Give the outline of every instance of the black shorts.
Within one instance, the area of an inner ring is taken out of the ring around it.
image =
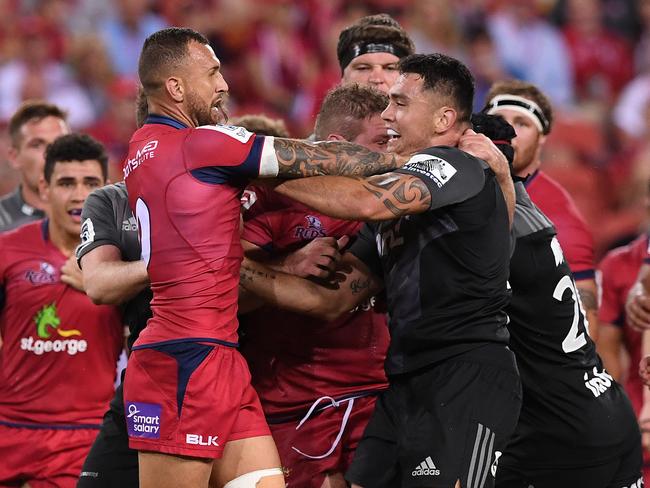
[[[590,466],[563,467],[550,469],[526,468],[505,463],[497,468],[496,488],[528,488],[532,486],[536,488],[574,488],[578,487],[601,488],[640,488],[644,487],[642,475],[642,449],[640,437],[630,440],[630,449],[626,452],[608,462]]]
[[[122,383],[116,390],[113,398],[110,403],[109,410],[105,413],[100,431],[84,463],[78,483],[76,488],[99,488],[106,487],[135,488],[139,487],[138,468],[138,452],[129,448],[124,408]]]
[[[397,378],[391,378],[389,389],[380,395],[375,410],[357,450],[351,467],[346,474],[346,480],[366,488],[401,488],[438,487],[452,488],[459,479],[463,488],[494,487],[494,462],[503,450],[516,425],[521,405],[521,385],[513,353],[505,346],[489,345],[453,358],[424,370]]]

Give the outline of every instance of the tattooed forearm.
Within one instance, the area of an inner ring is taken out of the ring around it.
[[[426,211],[430,207],[431,201],[431,194],[429,190],[422,180],[414,176],[393,173],[391,174],[378,176],[363,180],[363,185],[366,190],[382,201],[385,206],[396,218],[408,213],[414,213]]]
[[[580,296],[580,300],[583,306],[586,311],[593,310],[597,310],[598,307],[597,302],[596,294],[591,290],[583,288],[578,288],[578,292]]]
[[[276,279],[276,275],[270,270],[266,271],[262,271],[251,267],[245,264],[240,267],[240,284],[244,287],[246,287],[246,284],[251,284],[253,281],[261,279]]]
[[[323,142],[314,144],[296,140],[276,138],[274,145],[279,164],[279,176],[287,178],[326,175],[357,176],[367,176],[387,172],[399,166],[399,159],[395,155],[384,153],[374,153],[356,144],[341,142]]]

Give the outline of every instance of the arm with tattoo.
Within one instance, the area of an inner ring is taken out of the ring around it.
[[[313,316],[330,321],[351,310],[358,305],[381,290],[383,286],[379,280],[353,255],[346,253],[343,259],[344,267],[341,271],[341,280],[336,288],[322,286],[306,279],[272,270],[257,262],[244,258],[240,272],[240,286],[246,290],[255,294],[271,305],[288,310]]]
[[[303,203],[327,215],[342,219],[368,221],[389,220],[408,214],[415,214],[427,211],[431,203],[431,195],[429,190],[419,177],[395,172],[363,178],[354,178],[327,176],[305,180],[292,180],[283,182],[275,188],[276,191]]]
[[[346,142],[325,142],[313,143],[292,139],[274,138],[274,145],[275,151],[278,162],[278,178],[296,178],[326,175],[357,176],[365,176],[383,173],[390,171],[404,164],[407,159],[393,154],[372,152],[362,146]]]
[[[594,342],[597,342],[598,338],[599,325],[598,320],[598,311],[597,288],[595,280],[592,279],[588,280],[581,280],[576,283],[576,287],[589,324],[589,334]]]

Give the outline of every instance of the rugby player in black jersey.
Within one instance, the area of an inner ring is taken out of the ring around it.
[[[551,221],[530,201],[521,178],[515,177],[516,204],[512,230],[516,243],[510,266],[511,301],[506,310],[509,317],[510,346],[516,356],[523,387],[523,403],[517,428],[495,467],[497,488],[571,488],[578,487],[601,488],[642,487],[641,470],[642,458],[639,428],[631,405],[622,387],[605,371],[586,328],[585,315],[575,283]],[[500,117],[478,114],[473,117],[474,129],[504,143],[500,148],[512,151],[505,143],[515,136],[514,129]],[[538,117],[531,109],[520,114],[527,117]]]
[[[408,56],[399,62],[400,77],[390,91],[390,102],[383,115],[391,139],[387,149],[402,155],[415,153],[404,168],[374,178],[313,178],[305,185],[283,182],[276,190],[334,217],[370,221],[342,261],[352,269],[339,289],[329,290],[307,281],[266,270],[253,263],[243,263],[241,285],[277,304],[331,319],[348,311],[383,287],[387,293],[391,340],[386,366],[391,387],[381,395],[347,477],[353,484],[368,487],[492,487],[495,479],[489,475],[495,452],[502,451],[517,422],[521,400],[520,382],[512,352],[507,348],[508,334],[504,309],[508,300],[506,285],[510,253],[509,216],[500,182],[511,197],[514,193],[505,158],[486,137],[469,130],[474,80],[465,66],[453,58],[438,54]],[[484,159],[498,167],[499,181]],[[481,160],[460,149],[469,149]]]

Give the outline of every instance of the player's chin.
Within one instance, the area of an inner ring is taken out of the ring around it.
[[[403,149],[403,145],[400,137],[394,137],[389,139],[386,145],[386,151],[392,153],[401,154],[401,153]]]

